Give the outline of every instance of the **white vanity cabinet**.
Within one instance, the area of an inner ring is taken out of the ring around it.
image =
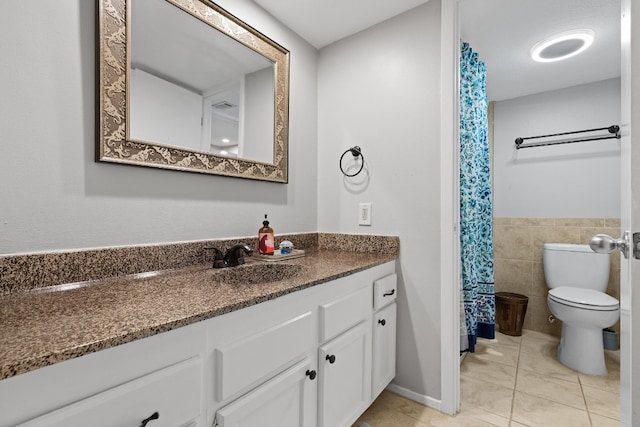
[[[348,427],[357,419],[377,395],[392,380],[395,369],[395,298],[381,297],[385,303],[378,308],[375,304],[378,279],[394,276],[395,262],[389,262],[356,273],[170,331],[69,360],[0,381],[0,427],[19,426],[26,427],[65,426],[139,427],[151,416],[145,427],[246,427],[259,425],[285,427]],[[376,327],[380,318],[386,321],[384,332]]]
[[[159,418],[149,420],[146,427],[192,427],[201,426],[203,410],[202,377],[204,353],[204,326],[202,322],[69,360],[0,381],[0,426],[41,427],[47,426],[72,427],[88,426],[105,427],[137,427],[157,412]]]
[[[318,427],[349,427],[373,401],[372,386],[373,363],[381,364],[384,374],[376,375],[375,388],[386,387],[395,373],[395,329],[395,311],[389,314],[389,304],[395,300],[395,265],[391,262],[376,267],[217,318],[208,321],[208,336],[211,371],[205,377],[208,393],[207,425],[222,427],[239,427],[260,425]],[[380,313],[374,313],[374,281],[393,275],[394,298],[382,297],[386,305]],[[373,347],[374,315],[387,315],[389,323],[377,354]]]
[[[372,383],[372,400],[376,398],[390,382],[395,377],[396,355],[396,324],[397,310],[395,301],[397,293],[397,278],[396,274],[390,274],[374,282],[374,310],[376,310],[373,316],[373,356]]]

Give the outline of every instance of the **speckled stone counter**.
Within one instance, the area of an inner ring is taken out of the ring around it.
[[[6,294],[0,298],[0,380],[62,361],[169,330],[246,307],[397,259],[398,253],[398,238],[383,236],[384,241],[368,246],[372,253],[358,252],[359,244],[347,251],[336,250],[331,243],[308,249],[305,257],[271,264],[283,264],[292,265],[283,273],[286,279],[266,282],[251,275],[259,261],[249,258],[247,264],[235,268],[212,269],[209,264],[200,264],[172,270],[107,278],[95,281]],[[350,242],[359,241],[371,245],[371,238],[352,235],[338,235]],[[237,275],[247,278],[246,282],[229,279]],[[261,267],[257,273],[264,277],[265,269]],[[331,242],[340,247],[339,240],[332,238]]]

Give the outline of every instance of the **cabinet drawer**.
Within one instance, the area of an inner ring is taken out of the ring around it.
[[[251,386],[260,383],[284,369],[297,359],[300,360],[305,352],[312,348],[314,343],[312,312],[309,311],[251,336],[215,349],[216,399],[222,401]]]
[[[21,427],[82,427],[86,426],[99,427],[128,427],[141,425],[142,421],[157,412],[159,417],[149,425],[155,427],[169,427],[198,425],[194,419],[200,415],[201,393],[202,360],[199,356],[160,370],[39,417],[18,426]]]
[[[324,305],[320,306],[321,319],[320,323],[321,327],[320,336],[321,342],[325,342],[345,331],[367,318],[371,311],[370,306],[371,302],[371,287],[365,287],[341,298]]]
[[[394,273],[374,281],[374,310],[377,310],[394,301],[395,301],[397,293],[397,275]]]

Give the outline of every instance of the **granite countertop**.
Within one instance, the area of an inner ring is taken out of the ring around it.
[[[348,275],[396,259],[398,254],[376,254],[320,249],[307,251],[306,257],[277,262],[281,264],[299,265],[299,272],[292,277],[277,281],[246,284],[235,283],[221,279],[231,268],[213,269],[207,264],[171,270],[104,279],[90,282],[11,294],[0,298],[0,380],[42,367],[159,333],[266,301],[293,292]],[[249,258],[249,263],[232,269],[251,269],[258,261]]]

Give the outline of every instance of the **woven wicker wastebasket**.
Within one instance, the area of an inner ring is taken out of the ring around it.
[[[528,302],[528,297],[520,294],[505,292],[498,292],[496,295],[496,322],[499,327],[499,332],[511,336],[521,336]]]

